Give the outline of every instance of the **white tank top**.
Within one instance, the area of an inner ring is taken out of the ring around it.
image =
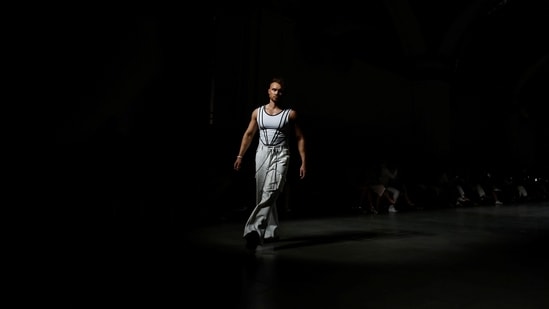
[[[268,146],[282,146],[287,144],[288,133],[289,125],[289,117],[290,109],[285,109],[275,115],[269,115],[265,110],[265,106],[261,106],[258,113],[257,117],[257,121],[259,126],[260,134],[259,139],[262,144]]]

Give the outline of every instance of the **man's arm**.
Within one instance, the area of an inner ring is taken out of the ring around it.
[[[290,120],[294,123],[295,135],[297,144],[297,148],[300,156],[301,162],[299,173],[300,173],[300,179],[304,178],[306,174],[306,144],[305,137],[302,130],[298,119],[297,114],[293,109],[290,113]]]
[[[244,156],[252,142],[255,135],[258,129],[257,118],[257,108],[252,112],[250,121],[247,128],[244,133],[241,142],[240,148],[236,159],[234,163],[234,169],[238,171],[241,166],[242,160]]]

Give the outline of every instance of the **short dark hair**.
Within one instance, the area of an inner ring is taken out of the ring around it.
[[[270,86],[273,82],[275,82],[281,85],[281,88],[284,89],[285,87],[285,79],[282,77],[273,77],[270,81],[268,85],[269,88]]]

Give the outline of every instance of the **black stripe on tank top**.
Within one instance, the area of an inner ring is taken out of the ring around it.
[[[264,119],[265,116],[262,114],[264,113],[268,115],[265,109],[265,105],[260,108],[259,119],[259,127],[263,129],[264,139],[267,142],[266,146],[276,146],[271,143],[274,141],[279,137],[282,132],[283,123],[285,119],[287,114],[289,113],[289,109],[286,109],[282,111],[282,113],[279,124],[278,123],[277,129],[270,142],[269,143],[268,137],[267,130],[265,130]]]

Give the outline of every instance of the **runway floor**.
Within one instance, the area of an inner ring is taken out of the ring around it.
[[[183,232],[143,234],[141,239],[120,233],[106,243],[98,239],[80,253],[88,257],[73,265],[66,278],[69,297],[60,302],[80,307],[213,308],[267,309],[290,308],[483,308],[549,308],[549,202],[522,204],[436,209],[377,215],[354,214],[308,218],[281,218],[281,241],[263,245],[253,254],[246,249],[242,237],[243,221],[231,220],[194,227]]]

